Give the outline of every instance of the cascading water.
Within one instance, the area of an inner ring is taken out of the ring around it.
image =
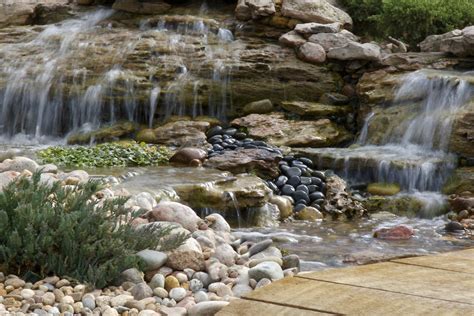
[[[196,16],[166,16],[154,21],[143,21],[138,29],[117,27],[107,21],[115,11],[101,8],[94,12],[84,14],[80,17],[53,25],[37,28],[22,41],[4,44],[0,48],[0,137],[9,137],[22,134],[30,138],[38,139],[44,136],[62,137],[71,131],[96,128],[102,124],[125,120],[140,122],[152,126],[157,119],[177,115],[188,115],[192,116],[207,115],[225,119],[231,106],[229,86],[231,69],[238,57],[232,60],[232,66],[222,59],[228,58],[234,44],[232,32],[219,26],[218,22]],[[205,4],[199,12],[206,13]]]
[[[396,122],[396,128],[390,128],[386,123],[386,132],[381,138],[381,143],[372,144],[369,136],[372,122],[377,119],[377,113],[372,112],[366,118],[357,143],[363,146],[343,149],[328,148],[309,150],[319,158],[319,165],[340,171],[345,178],[366,181],[373,181],[399,184],[405,191],[439,191],[456,164],[456,157],[448,152],[449,141],[452,127],[457,114],[474,96],[474,86],[460,74],[445,73],[425,71],[417,71],[407,76],[397,91],[393,106],[405,107],[410,106],[414,109],[407,119]]]

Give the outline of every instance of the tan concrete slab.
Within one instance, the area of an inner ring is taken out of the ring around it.
[[[387,291],[404,294],[449,301],[470,304],[474,307],[474,278],[458,272],[440,270],[411,265],[401,264],[391,262],[381,263],[362,266],[338,269],[333,269],[305,274],[300,276],[309,279],[325,281]]]
[[[390,292],[332,283],[317,281],[296,277],[284,279],[250,293],[245,299],[286,305],[299,306],[308,310],[316,310],[330,312],[337,314],[356,315],[462,315],[471,315],[474,311],[474,306],[467,304],[450,302]],[[273,315],[272,307],[265,306],[267,312],[258,312],[262,315]],[[304,314],[292,313],[286,315],[306,315]],[[229,313],[224,315],[230,315],[236,309],[232,309]],[[242,304],[239,306],[251,306],[250,302],[249,305]],[[228,306],[233,307],[234,301]],[[249,314],[236,314],[240,315],[251,315]],[[227,313],[227,308],[223,310]]]
[[[437,255],[435,256],[427,256],[408,258],[391,260],[391,262],[401,263],[415,265],[435,269],[439,269],[464,273],[469,274],[474,274],[474,259],[468,259],[461,257],[450,256],[444,255]]]
[[[305,316],[332,315],[334,314],[324,313],[309,310],[289,307],[273,304],[255,301],[241,299],[239,300],[234,300],[225,308],[216,314],[218,316],[263,316],[267,315],[276,316]]]
[[[472,249],[462,250],[458,251],[454,251],[440,254],[440,256],[444,256],[454,258],[460,258],[474,260],[474,248]]]

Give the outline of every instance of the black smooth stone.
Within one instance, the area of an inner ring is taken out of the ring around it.
[[[324,194],[326,194],[327,188],[327,187],[326,183],[322,183],[320,187],[320,191]]]
[[[285,161],[290,162],[296,158],[293,156],[286,156],[282,159]]]
[[[280,169],[283,173],[287,173],[286,172],[290,167],[287,165],[282,165],[281,164]]]
[[[246,143],[248,144],[243,144],[243,148],[248,149],[257,149],[258,147],[252,144]]]
[[[298,158],[299,162],[300,161],[308,167],[311,168],[313,168],[314,165],[311,159],[303,157]]]
[[[295,188],[293,186],[286,184],[281,188],[281,190],[282,194],[292,196],[292,195],[295,191]]]
[[[311,207],[313,207],[320,211],[322,211],[322,207],[320,205],[313,202],[312,204],[311,202]]]
[[[307,194],[309,194],[309,190],[307,186],[302,184],[302,185],[297,186],[296,191],[302,191],[306,193]]]
[[[242,147],[243,143],[241,141],[237,140],[236,140],[234,144],[239,147]]]
[[[233,144],[228,144],[224,146],[226,149],[230,149],[233,150],[237,149],[238,146],[237,146]]]
[[[278,188],[275,183],[271,182],[272,181],[267,181],[267,184],[270,189],[275,192],[279,191],[278,190]]]
[[[318,199],[312,202],[313,203],[318,205],[322,205],[323,204],[325,200],[323,199]]]
[[[445,230],[448,232],[458,232],[464,230],[464,229],[463,225],[458,222],[452,221],[445,225]]]
[[[323,181],[326,181],[326,177],[324,173],[322,171],[314,170],[313,172],[312,170],[312,175],[319,178]]]
[[[208,153],[208,158],[211,158],[218,155],[218,153],[217,152],[213,152],[209,154]]]
[[[308,204],[308,202],[307,201],[302,199],[303,200],[299,200],[294,204],[302,204],[307,206]]]
[[[279,176],[275,183],[278,187],[281,187],[287,183],[288,179],[286,176],[282,175],[280,176]]]
[[[288,177],[299,176],[297,177],[301,176],[302,172],[299,168],[295,167],[291,167],[286,170],[285,171],[285,175],[287,175]]]
[[[243,140],[244,143],[249,143],[255,141],[251,138],[246,138],[244,139]]]
[[[236,139],[241,140],[245,139],[248,136],[245,133],[241,132],[237,132],[234,136]]]
[[[279,166],[286,165],[288,165],[288,162],[284,161],[280,161],[279,164]]]
[[[323,193],[319,192],[314,192],[310,194],[309,197],[311,200],[312,201],[318,200],[320,199],[324,199],[325,197]]]
[[[237,131],[237,129],[235,128],[229,128],[225,130],[224,133],[225,135],[232,136],[236,135]]]
[[[309,177],[311,177],[311,169],[307,168],[302,172],[302,176]]]
[[[271,151],[271,148],[270,148],[263,146],[256,146],[260,149],[267,150],[267,151]]]
[[[309,191],[309,193],[311,193],[315,192],[319,190],[319,187],[315,185],[308,185],[307,187]]]
[[[222,138],[228,140],[226,139],[230,139],[232,137],[228,135],[223,134],[225,135],[222,135]]]
[[[207,135],[208,139],[209,138],[216,135],[221,135],[223,132],[223,128],[220,126],[216,126],[208,130]]]
[[[264,141],[254,141],[253,143],[254,145],[268,147],[268,143],[267,145]]]
[[[306,205],[304,204],[296,204],[293,210],[295,211],[293,212],[297,212],[296,213],[304,209],[305,207],[306,209]]]
[[[303,162],[300,161],[295,159],[295,161],[294,159],[291,163],[292,166],[299,166],[297,165],[301,166],[304,166]]]
[[[224,141],[230,144],[235,144],[236,143],[236,139],[232,138],[229,138]]]
[[[311,177],[311,184],[318,185],[316,186],[321,186],[323,182],[322,181],[320,178],[316,177]]]
[[[292,176],[294,177],[289,177],[289,181],[288,179],[287,184],[291,185],[296,188],[301,182],[300,179],[300,177],[296,176]]]
[[[218,144],[214,144],[213,147],[214,150],[216,151],[220,151],[224,150],[224,147]]]
[[[307,193],[302,191],[295,191],[292,195],[295,201],[304,200],[308,203],[310,202],[310,199]]]
[[[222,135],[216,135],[212,137],[207,140],[211,143],[216,142],[222,142]]]
[[[301,184],[307,185],[311,185],[312,183],[311,178],[309,177],[301,177]]]

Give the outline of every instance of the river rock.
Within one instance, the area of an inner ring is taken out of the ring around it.
[[[0,173],[0,191],[11,182],[17,178],[20,174],[19,172],[15,171],[8,171]]]
[[[325,33],[337,33],[342,30],[342,24],[338,22],[334,22],[336,23],[325,24],[317,23],[311,23],[297,24],[295,27],[294,31],[295,31],[300,34],[308,36],[312,34]]]
[[[440,35],[431,35],[427,37],[424,41],[419,44],[421,51],[426,52],[444,52],[453,54],[461,57],[474,56],[474,26],[469,26],[461,30],[456,29]]]
[[[330,117],[335,116],[342,117],[346,115],[351,112],[351,106],[331,105],[322,104],[317,102],[295,101],[285,101],[281,103],[281,104],[284,109],[290,112],[306,117]]]
[[[256,101],[246,104],[243,108],[243,112],[245,115],[250,114],[256,113],[259,114],[263,114],[272,112],[274,109],[273,103],[269,99],[266,99],[262,100]]]
[[[252,18],[252,14],[251,10],[247,4],[246,5],[246,0],[238,0],[238,2],[235,11],[235,15],[238,20],[246,21],[251,19]]]
[[[264,278],[266,278],[272,280],[278,280],[284,278],[283,271],[280,265],[274,262],[270,261],[267,262],[265,262],[261,263],[254,267],[249,269],[249,277],[258,281],[259,281]]]
[[[323,63],[326,59],[326,53],[324,49],[321,45],[315,43],[307,42],[298,47],[297,52],[298,57],[302,60],[311,63]]]
[[[244,295],[248,294],[254,290],[247,284],[236,284],[232,289],[233,294],[234,296],[239,298],[243,296]]]
[[[221,155],[214,156],[207,160],[204,165],[208,167],[215,168],[221,170],[229,171],[233,173],[255,173],[259,176],[265,178],[274,178],[279,175],[278,162],[281,158],[280,154],[268,151],[267,149],[239,148],[231,151],[224,151]]]
[[[320,45],[324,48],[326,52],[333,48],[338,48],[343,47],[352,42],[358,42],[358,37],[348,31],[344,30],[344,31],[337,33],[322,33],[311,35],[308,39],[309,42],[315,43]]]
[[[354,42],[350,42],[342,47],[330,49],[327,54],[327,57],[331,59],[342,60],[358,60],[379,61],[381,58],[381,51],[379,46],[374,44],[368,43],[362,44]]]
[[[265,250],[273,244],[273,242],[271,239],[268,239],[264,240],[255,244],[251,247],[250,248],[248,252],[250,257],[256,254]]]
[[[207,157],[207,152],[202,149],[194,147],[188,147],[180,149],[170,158],[170,162],[179,163],[187,165],[190,165],[193,160],[197,160],[202,161]]]
[[[183,270],[187,268],[192,269],[196,271],[200,271],[204,269],[204,256],[200,244],[193,238],[188,238],[183,245],[172,251],[168,252],[168,257],[167,266],[168,266],[176,270]]]
[[[250,137],[261,139],[269,143],[277,146],[300,147],[330,147],[342,143],[351,139],[350,133],[344,128],[332,122],[328,119],[322,119],[309,121],[301,120],[287,120],[283,113],[274,113],[268,114],[253,114],[233,120],[231,124],[235,126],[246,128]]]
[[[411,238],[414,234],[414,230],[412,228],[402,225],[401,225],[389,228],[381,228],[379,229],[374,232],[374,237],[379,239],[392,240],[406,240]]]
[[[131,13],[140,14],[163,14],[167,12],[172,6],[164,1],[156,0],[152,2],[148,1],[147,2],[136,0],[116,0],[113,5],[112,8],[116,10],[123,11]]]
[[[205,302],[201,302],[191,307],[188,311],[189,316],[212,316],[219,312],[220,310],[229,304],[229,302],[221,301],[207,301]]]
[[[141,258],[145,263],[146,267],[145,271],[149,271],[158,269],[165,264],[167,260],[167,256],[165,253],[157,251],[147,249],[141,251],[137,253],[137,256]]]
[[[136,300],[140,300],[144,299],[153,295],[153,290],[144,282],[137,284],[130,289],[130,292]]]
[[[296,218],[300,220],[313,221],[315,221],[323,219],[324,216],[323,215],[319,210],[313,207],[304,207],[303,209],[299,211],[296,215]]]
[[[339,22],[344,25],[351,26],[352,24],[352,19],[347,13],[332,5],[328,1],[322,0],[284,0],[282,4],[281,12],[283,16],[297,19],[306,22],[329,23]]]
[[[293,254],[292,254],[282,258],[282,269],[284,270],[294,268],[300,269],[300,259],[297,255]]]
[[[177,121],[173,122],[170,122],[162,126],[155,129],[147,129],[139,132],[136,137],[138,142],[142,141],[148,143],[169,145],[172,146],[204,146],[207,144],[205,132],[210,126],[210,122],[198,121]]]
[[[186,296],[186,291],[184,288],[178,287],[177,288],[173,288],[169,293],[169,297],[177,302],[179,302],[185,298]]]
[[[162,221],[179,223],[184,228],[192,232],[198,230],[198,225],[201,220],[191,208],[185,205],[176,202],[166,201],[162,201],[151,211],[147,213],[143,216],[151,222]]]
[[[38,169],[39,165],[34,161],[33,160],[26,157],[15,157],[12,159],[7,159],[0,163],[0,172],[12,171],[21,172],[24,170],[27,170],[31,172],[34,172]]]
[[[234,250],[229,244],[224,243],[216,247],[214,254],[212,257],[216,258],[220,262],[228,266],[230,266],[234,265],[238,256],[238,255]]]
[[[293,205],[292,201],[288,198],[283,196],[273,195],[269,202],[277,206],[280,212],[280,220],[283,220],[289,217],[293,214]]]
[[[388,183],[370,183],[367,188],[367,192],[374,195],[389,196],[394,195],[400,192],[401,190],[400,186],[398,184]]]
[[[121,273],[121,282],[131,282],[135,284],[140,284],[138,283],[144,282],[143,275],[144,274],[137,269],[135,268],[131,268],[126,270]]]

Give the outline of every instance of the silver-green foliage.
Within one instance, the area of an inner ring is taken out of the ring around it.
[[[52,185],[40,184],[40,174],[34,174],[32,179],[23,178],[9,184],[0,194],[0,271],[26,276],[44,277],[50,275],[57,275],[67,277],[99,287],[106,286],[116,279],[123,270],[133,267],[141,268],[142,263],[135,253],[146,248],[168,250],[176,248],[187,238],[184,234],[169,236],[170,228],[157,227],[135,230],[130,222],[141,213],[131,213],[123,207],[126,199],[120,198],[107,201],[103,204],[90,199],[100,188],[98,183],[91,182],[72,188],[62,187],[59,183]]]

